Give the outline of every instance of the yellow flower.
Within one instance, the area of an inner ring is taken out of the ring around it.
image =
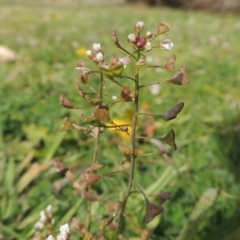
[[[86,55],[86,53],[87,49],[82,47],[77,49],[76,49],[75,53],[77,54],[75,55],[81,56]]]
[[[127,125],[131,125],[133,112],[132,111],[131,109],[126,109],[128,110],[125,110],[123,118],[119,118],[113,119],[112,120],[116,125],[120,126]],[[109,128],[109,130],[111,130],[119,134],[123,140],[128,141],[130,141],[130,137],[132,130],[133,129],[129,126],[127,126],[128,131],[127,132],[121,131],[116,130],[116,128]],[[112,126],[112,124],[108,125],[111,126]]]

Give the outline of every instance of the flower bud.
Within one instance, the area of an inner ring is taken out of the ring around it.
[[[118,38],[116,33],[117,32],[113,30],[112,33],[112,37],[115,44],[116,45],[118,46],[119,45]]]
[[[154,34],[150,31],[148,31],[145,35],[146,39],[150,39],[153,35]]]
[[[152,50],[152,47],[151,42],[147,42],[145,45],[145,49],[147,52]]]
[[[128,35],[128,38],[127,38],[130,43],[134,43],[135,44],[137,39],[136,35],[132,33]]]
[[[144,26],[144,22],[140,21],[136,23],[138,24],[135,25],[135,29],[137,33],[139,33],[143,30]]]
[[[104,60],[104,56],[102,52],[98,52],[96,55],[96,60],[99,62],[103,62]]]
[[[136,44],[137,47],[140,48],[144,47],[146,43],[146,39],[143,35],[142,37],[138,38]]]
[[[93,49],[96,53],[101,52],[101,44],[99,43],[94,43],[93,45]]]
[[[91,50],[87,50],[86,52],[87,56],[91,59],[93,58],[93,55]]]

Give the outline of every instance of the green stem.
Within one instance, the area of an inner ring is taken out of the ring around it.
[[[100,141],[100,127],[97,127],[97,131],[96,135],[95,146],[93,157],[92,164],[96,163],[98,160]],[[88,217],[88,224],[87,228],[89,232],[90,231],[91,225],[91,202],[88,202],[88,209],[87,213]],[[100,72],[101,82],[101,84],[99,94],[99,95],[102,100],[103,94],[103,76],[102,72]]]
[[[139,102],[139,68],[136,67],[135,69],[135,73],[134,77],[135,81],[135,87],[134,94],[135,92],[134,108],[132,122],[131,144],[131,158],[129,176],[128,185],[125,196],[124,197],[122,203],[121,210],[119,214],[119,225],[118,232],[124,232],[124,222],[123,215],[127,201],[132,189],[134,179],[135,163],[136,156],[135,153],[135,142],[137,123],[138,114]],[[137,61],[140,57],[140,51],[138,51],[138,54]]]

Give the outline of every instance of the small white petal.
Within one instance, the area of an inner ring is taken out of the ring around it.
[[[55,238],[51,235],[50,235],[45,239],[48,240],[55,240]]]
[[[48,205],[46,209],[47,212],[52,212],[52,205]]]
[[[132,33],[128,35],[128,41],[132,43],[135,43],[136,41],[136,35]]]
[[[45,221],[46,223],[47,217],[44,211],[41,211],[40,214],[40,221],[44,223]]]
[[[87,50],[86,53],[88,57],[92,58],[92,51],[91,50]]]
[[[137,22],[137,23],[135,27],[136,31],[139,33],[143,30],[144,26],[144,22],[141,21]]]
[[[60,226],[59,230],[62,235],[63,232],[63,234],[67,233],[68,234],[70,232],[68,224],[67,223],[65,224]]]
[[[39,230],[43,229],[44,225],[43,222],[39,222],[41,221],[37,222],[34,226],[34,229]]]
[[[96,53],[97,52],[101,51],[101,44],[99,43],[94,43],[93,45],[93,49]]]
[[[112,96],[112,100],[115,101],[119,100],[118,99],[117,96]]]
[[[148,51],[152,50],[152,47],[151,42],[147,42],[145,45],[145,50]]]
[[[171,40],[172,39],[166,39],[159,45],[165,50],[171,50],[173,48],[174,44]]]
[[[129,64],[131,60],[130,57],[126,56],[128,57],[125,57],[119,58],[119,62],[120,60],[123,64],[125,69],[126,65],[128,65]]]
[[[98,62],[102,62],[104,60],[104,56],[102,52],[98,52],[95,57],[96,57],[96,58]]]

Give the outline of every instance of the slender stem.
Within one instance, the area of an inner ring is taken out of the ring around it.
[[[141,85],[140,84],[139,89],[145,87],[149,86],[154,85],[160,84],[167,83],[167,81],[162,81],[164,82],[155,82],[143,85]]]
[[[147,113],[139,112],[138,115],[145,115],[155,117],[155,115],[150,113]]]
[[[136,67],[135,70],[134,79],[135,77],[135,87],[134,92],[135,96],[134,105],[134,111],[132,120],[132,124],[131,143],[131,156],[130,161],[131,159],[130,166],[129,177],[127,190],[122,202],[121,210],[119,214],[119,218],[120,218],[119,222],[119,226],[118,231],[123,231],[124,227],[124,223],[123,215],[127,201],[132,189],[134,179],[135,161],[136,157],[135,152],[135,140],[137,124],[138,113],[139,103],[139,68]],[[138,52],[137,61],[140,57],[140,49]]]
[[[100,145],[100,127],[95,128],[97,129],[95,144],[94,154],[93,155],[92,164],[96,163],[98,160],[99,151]],[[87,228],[89,232],[90,230],[92,221],[91,223],[91,221],[92,217],[91,219],[91,204],[92,203],[88,202],[88,209],[87,213],[88,219],[88,224]],[[100,72],[101,82],[99,94],[100,98],[102,99],[103,95],[103,76],[102,72]]]

